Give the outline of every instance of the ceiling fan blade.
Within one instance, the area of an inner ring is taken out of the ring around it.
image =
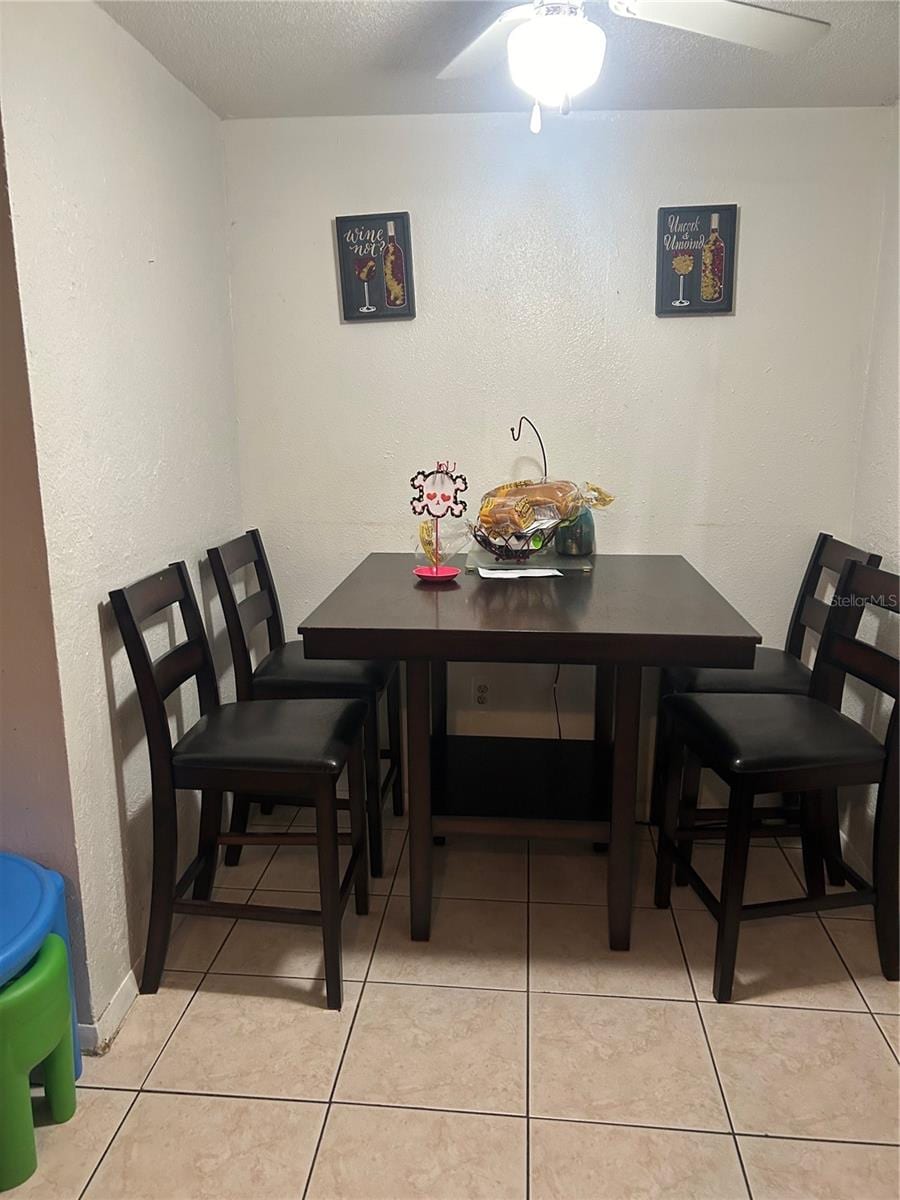
[[[473,41],[455,57],[436,77],[440,80],[450,80],[478,74],[491,68],[503,59],[509,34],[519,24],[533,17],[535,11],[533,3],[523,3],[505,11]]]
[[[826,22],[751,5],[733,0],[609,0],[609,6],[616,15],[632,17],[775,53],[792,53],[808,48],[829,32],[831,26]]]

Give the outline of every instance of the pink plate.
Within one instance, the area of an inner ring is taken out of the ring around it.
[[[460,572],[460,568],[453,566],[441,565],[436,567],[430,566],[419,566],[414,569],[414,573],[418,578],[428,582],[446,582],[455,578]]]

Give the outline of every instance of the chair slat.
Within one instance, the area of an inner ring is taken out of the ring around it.
[[[230,575],[242,567],[255,562],[257,558],[257,550],[252,538],[249,533],[245,533],[218,547],[226,571]]]
[[[134,619],[139,625],[148,618],[163,609],[180,602],[184,599],[184,590],[177,570],[174,566],[170,566],[121,590],[126,597]]]
[[[898,664],[895,658],[872,645],[838,633],[827,634],[826,642],[820,648],[819,653],[827,663],[836,666],[897,700],[898,694]]]
[[[839,574],[843,568],[845,560],[867,563],[871,557],[868,552],[833,538],[829,537],[822,546],[820,557],[820,566]]]
[[[180,644],[164,654],[153,663],[153,676],[161,697],[165,699],[175,690],[199,672],[205,663],[203,649],[199,642],[187,641]]]
[[[809,595],[805,600],[801,612],[801,624],[806,628],[810,629],[819,634],[823,632],[829,611],[829,605],[823,601]]]
[[[878,607],[895,613],[900,611],[900,599],[896,585],[896,576],[870,565],[861,564],[855,567],[853,577],[854,592],[857,597],[862,598]]]
[[[262,591],[258,591],[244,599],[238,604],[237,608],[242,630],[246,638],[258,624],[270,618],[273,611],[269,593]]]

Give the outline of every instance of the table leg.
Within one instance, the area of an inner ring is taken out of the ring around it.
[[[411,939],[418,941],[428,940],[430,936],[432,890],[432,842],[430,756],[430,665],[428,661],[411,660],[406,663],[407,681],[407,754]]]
[[[447,663],[442,661],[432,661],[431,666],[431,724],[432,734],[439,738],[447,738],[447,684],[448,670]]]
[[[605,750],[612,748],[614,728],[615,666],[611,664],[597,664],[596,669],[595,692],[595,744]]]
[[[615,715],[615,738],[613,750],[613,765],[610,844],[608,872],[608,912],[610,949],[629,950],[633,887],[634,837],[640,716],[641,666],[619,665],[616,672]]]

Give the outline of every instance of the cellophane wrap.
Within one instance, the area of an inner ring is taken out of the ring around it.
[[[598,485],[587,483],[581,485],[565,480],[530,481],[524,480],[503,484],[487,492],[482,499],[473,532],[481,545],[524,554],[535,552],[550,542],[561,524],[574,520],[587,508],[606,508],[615,498]]]

